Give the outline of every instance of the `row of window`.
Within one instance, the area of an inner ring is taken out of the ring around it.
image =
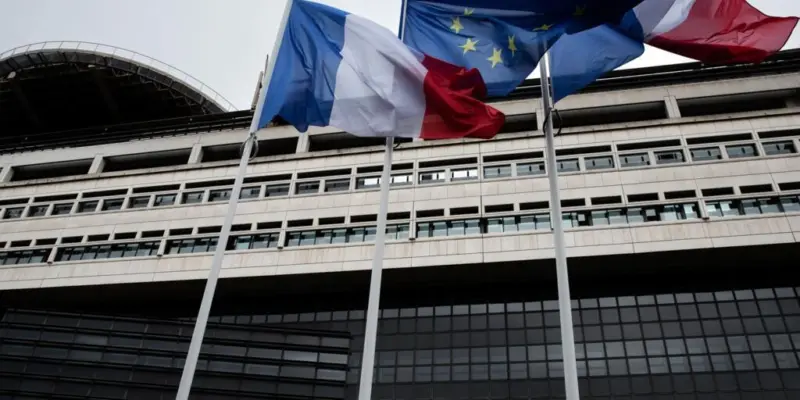
[[[567,228],[686,220],[699,218],[697,203],[676,204],[621,208],[605,210],[563,212],[562,225]],[[481,218],[458,220],[421,222],[417,224],[417,237],[424,238],[527,231],[534,230],[549,230],[552,226],[549,213],[530,215]],[[706,203],[708,215],[714,217],[749,215],[800,211],[800,195],[789,196],[710,201]],[[66,261],[149,256],[157,254],[160,243],[156,241],[145,242],[60,248],[55,261]],[[360,227],[288,232],[285,241],[287,247],[314,245],[362,243],[374,240],[376,227]],[[165,254],[201,253],[215,251],[217,244],[217,237],[168,240]],[[234,236],[228,244],[227,250],[263,249],[279,247],[279,233]],[[13,265],[45,262],[49,253],[47,249],[0,252],[0,265]],[[400,240],[409,238],[409,226],[405,224],[387,225],[387,240]]]
[[[136,195],[71,202],[58,202],[5,208],[2,219],[16,219],[24,217],[39,217],[53,215],[62,215],[164,206],[179,204],[228,201],[232,191],[231,187],[215,189],[142,195]],[[648,152],[583,157],[583,164],[576,158],[557,159],[558,173],[579,172],[584,165],[586,170],[614,169],[617,165],[623,168],[682,163],[687,160],[683,149],[654,151],[652,161]],[[723,159],[723,150],[729,159],[759,156],[755,143],[745,143],[720,146],[689,148],[690,159],[697,162]],[[483,179],[491,179],[518,176],[545,175],[544,161],[535,161],[485,166],[483,170]],[[478,167],[459,167],[450,169],[420,171],[416,180],[418,184],[425,184],[479,179]],[[325,192],[350,191],[350,178],[331,178],[333,179],[295,182],[293,193],[298,195]],[[242,190],[240,199],[249,199],[287,196],[292,192],[290,183],[245,186]],[[798,153],[793,141],[763,143],[765,156]],[[356,176],[355,189],[370,189],[380,187],[380,176]],[[414,174],[410,172],[393,173],[391,185],[396,186],[410,185],[414,183]]]

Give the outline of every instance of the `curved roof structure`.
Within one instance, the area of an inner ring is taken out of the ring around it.
[[[78,129],[172,118],[222,113],[235,110],[234,106],[218,93],[183,71],[137,52],[97,43],[60,41],[37,43],[19,47],[0,53],[0,136],[13,137],[68,131]]]

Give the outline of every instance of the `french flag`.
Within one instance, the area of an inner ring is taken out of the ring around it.
[[[708,63],[760,62],[783,47],[792,33],[798,21],[797,17],[772,17],[764,14],[744,0],[645,0],[633,9],[645,33],[645,42],[660,49]]]
[[[486,87],[478,71],[461,68],[413,51],[400,41],[391,31],[368,20],[325,5],[305,0],[294,0],[288,5],[290,9],[276,57],[264,104],[259,119],[259,127],[267,126],[277,115],[304,133],[309,126],[332,126],[358,136],[436,139],[471,137],[491,139],[499,130],[506,119],[502,113],[478,100],[486,95]]]

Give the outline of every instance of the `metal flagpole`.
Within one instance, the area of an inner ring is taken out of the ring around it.
[[[242,154],[228,205],[228,209],[223,223],[198,313],[182,374],[176,400],[188,400],[204,336],[213,299],[234,217],[236,213],[241,190],[249,161],[256,137],[260,115],[262,111],[283,35],[287,23],[293,0],[287,0],[286,6],[278,33],[273,52],[269,58],[268,64],[252,121],[249,129],[248,136],[242,148]]]
[[[359,385],[358,400],[371,400],[378,322],[380,309],[380,295],[382,280],[382,272],[385,250],[386,227],[388,210],[388,204],[391,182],[391,171],[394,142],[394,137],[386,137],[384,162],[381,180],[381,190],[375,241],[375,250],[372,262],[370,285],[365,327],[364,342]],[[398,37],[402,40],[404,28],[407,2],[403,0]]]
[[[552,113],[553,106],[549,80],[549,57],[545,54],[539,63],[543,105],[546,118],[544,128],[546,143],[546,167],[549,180],[551,220],[553,230],[557,276],[559,309],[565,386],[567,400],[580,400],[579,393],[573,326],[571,310],[571,301],[564,234],[554,141]]]

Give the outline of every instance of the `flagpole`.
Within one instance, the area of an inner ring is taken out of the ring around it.
[[[227,210],[212,261],[211,267],[194,327],[177,394],[175,400],[188,400],[213,300],[222,265],[222,261],[225,253],[232,225],[236,212],[241,191],[248,164],[256,137],[260,115],[262,111],[278,53],[289,16],[293,0],[287,0],[284,12],[273,51],[269,58],[267,69],[264,75],[263,83],[259,91],[259,97],[246,140],[243,145],[241,158],[228,204]]]
[[[377,330],[380,308],[380,299],[382,280],[382,271],[385,252],[385,244],[388,204],[391,182],[391,171],[394,143],[394,137],[386,137],[383,168],[381,179],[378,219],[376,228],[375,247],[371,270],[371,275],[365,327],[363,351],[359,384],[358,400],[371,400],[377,335]],[[402,40],[404,32],[407,6],[407,0],[402,0],[400,23],[398,33],[398,37]]]
[[[557,273],[558,297],[563,358],[564,378],[567,400],[580,400],[577,371],[569,281],[559,187],[557,166],[554,145],[553,122],[551,113],[553,106],[549,80],[549,57],[545,54],[541,59],[539,64],[542,95],[542,101],[546,118],[544,128],[546,143],[546,167],[549,180],[551,221],[554,239],[555,257]]]

